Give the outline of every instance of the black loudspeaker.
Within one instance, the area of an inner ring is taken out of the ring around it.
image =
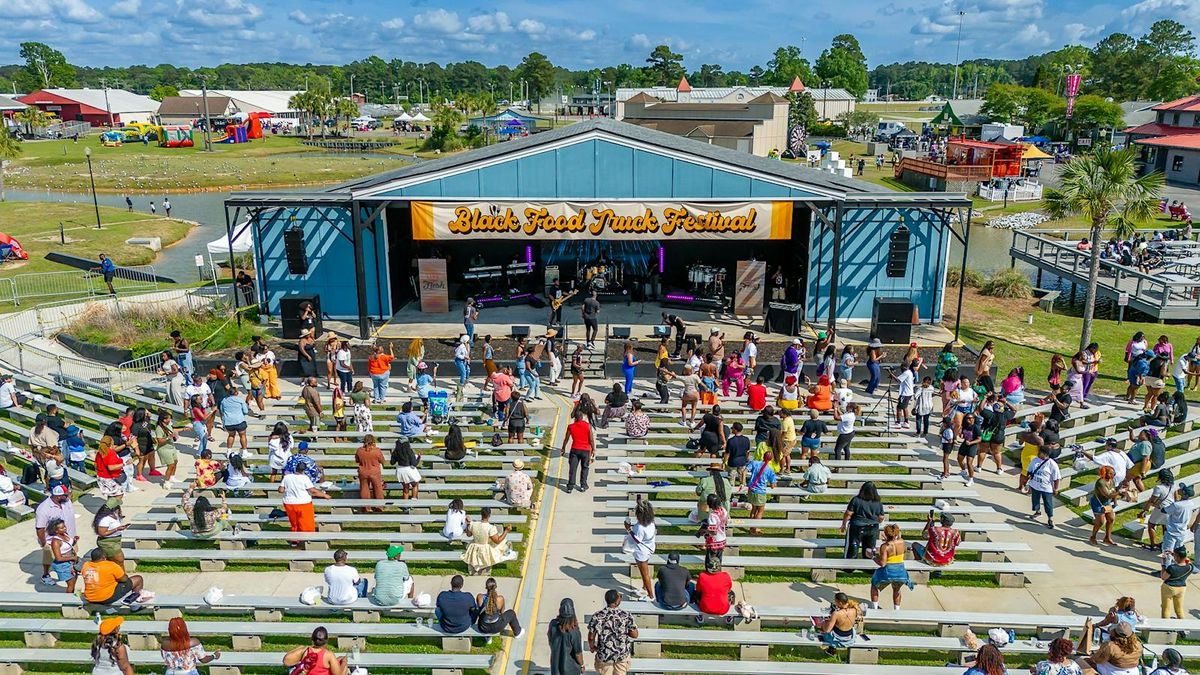
[[[871,329],[871,334],[885,344],[906,344],[911,341],[913,304],[909,298],[895,298],[877,297],[874,302]]]
[[[289,273],[295,275],[302,275],[307,273],[308,265],[305,247],[303,230],[298,227],[291,227],[284,231],[284,244]]]
[[[616,339],[628,339],[631,334],[631,328],[627,326],[618,326],[612,328],[612,337]]]
[[[285,339],[298,339],[301,330],[300,313],[305,303],[311,303],[316,313],[314,335],[319,338],[323,331],[322,322],[322,316],[319,294],[309,296],[290,296],[280,299],[280,312],[282,336]]]
[[[653,336],[656,338],[668,338],[671,336],[672,328],[671,326],[661,325],[657,325],[653,327]]]
[[[528,337],[530,334],[530,327],[527,325],[513,325],[511,328],[511,334],[513,338]]]
[[[886,275],[890,278],[904,278],[907,274],[910,246],[911,232],[906,226],[901,225],[889,236],[888,255],[886,266]]]

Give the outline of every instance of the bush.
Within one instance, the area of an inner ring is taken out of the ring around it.
[[[171,347],[169,332],[178,329],[197,351],[214,351],[248,345],[254,335],[263,334],[263,330],[256,325],[256,314],[252,311],[245,313],[240,328],[228,307],[220,305],[190,313],[180,306],[149,305],[145,306],[123,304],[119,312],[99,305],[91,305],[63,331],[85,342],[107,345],[131,350],[135,359]]]
[[[967,267],[965,276],[965,280],[967,288],[979,288],[985,283],[985,278],[983,274],[976,270]],[[959,287],[963,278],[962,268],[957,267],[953,267],[948,270],[946,283],[948,287]]]
[[[1014,269],[1008,269],[996,273],[985,282],[980,289],[981,294],[993,297],[1017,299],[1024,299],[1032,297],[1032,285],[1028,277],[1021,271]]]

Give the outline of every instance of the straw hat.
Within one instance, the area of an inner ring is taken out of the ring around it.
[[[300,333],[300,337],[307,337],[313,334],[314,330],[311,328],[303,328]]]
[[[518,459],[513,461],[512,465],[514,470],[521,470],[525,468],[525,464],[522,460]]]

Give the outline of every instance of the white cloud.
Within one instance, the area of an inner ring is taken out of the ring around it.
[[[404,28],[406,23],[402,17],[395,17],[385,21],[380,24],[384,29],[391,31],[398,31]]]
[[[537,35],[545,32],[546,28],[545,24],[533,19],[522,19],[517,25],[518,30],[529,35]]]
[[[0,18],[15,19],[19,19],[32,18],[44,16],[47,12],[46,5],[38,0],[7,0],[0,4]]]
[[[413,19],[414,26],[420,29],[439,33],[448,34],[457,32],[462,28],[462,24],[457,14],[443,9],[439,8],[415,15]]]
[[[196,6],[189,2],[180,1],[179,6],[192,6],[184,15],[190,20],[206,28],[219,29],[234,29],[252,25],[262,18],[263,12],[257,5],[240,0],[212,0],[200,6]]]
[[[586,29],[576,34],[576,39],[583,41],[590,41],[596,38],[596,32],[591,29]]]
[[[292,21],[301,25],[308,26],[312,25],[317,22],[302,10],[298,9],[289,13],[288,16]]]
[[[82,0],[58,0],[57,10],[61,18],[65,21],[77,23],[96,23],[104,19],[103,15],[92,7]]]
[[[642,33],[636,33],[629,37],[628,43],[630,47],[640,49],[649,49],[651,46],[651,42],[646,34]]]
[[[123,0],[113,4],[106,12],[107,16],[130,18],[138,16],[141,10],[141,0]]]
[[[508,14],[500,10],[493,13],[477,15],[467,18],[467,25],[472,32],[481,33],[497,33],[510,32],[514,29]]]
[[[1194,25],[1200,22],[1200,4],[1192,0],[1142,0],[1121,11],[1120,16],[1107,30],[1121,30],[1140,33],[1148,29],[1153,22],[1160,19],[1173,19],[1187,25]]]

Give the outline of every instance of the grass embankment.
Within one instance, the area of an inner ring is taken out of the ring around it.
[[[9,277],[25,273],[63,271],[69,268],[44,259],[47,253],[58,252],[95,260],[101,252],[107,253],[119,265],[140,265],[152,263],[157,254],[147,248],[124,244],[125,240],[134,237],[159,237],[164,247],[183,239],[191,227],[188,222],[106,207],[100,207],[102,229],[95,229],[95,209],[89,204],[33,202],[2,202],[0,206],[0,230],[16,238],[29,255],[29,260],[3,263],[0,267],[0,277]],[[66,243],[61,242],[59,224],[63,224]]]
[[[360,177],[400,166],[396,159],[382,156],[364,157],[349,153],[342,156],[301,144],[302,137],[268,136],[243,144],[214,144],[212,153],[203,152],[201,134],[195,133],[196,148],[165,148],[152,144],[131,143],[118,147],[103,147],[97,135],[87,135],[76,143],[68,140],[22,142],[22,156],[13,160],[7,172],[7,185],[15,189],[43,189],[85,192],[90,191],[88,170],[84,149],[92,148],[92,164],[97,191],[124,193],[161,193],[328,183]],[[411,156],[419,140],[406,138],[406,143],[389,152]]]
[[[996,361],[1001,379],[1013,366],[1025,367],[1027,384],[1033,388],[1044,389],[1051,355],[1062,354],[1067,361],[1077,351],[1083,320],[1078,316],[1045,313],[1036,308],[1035,300],[1013,300],[982,296],[974,289],[967,289],[964,297],[961,339],[976,350],[988,339],[996,342]],[[1179,354],[1191,347],[1200,331],[1196,325],[1165,324],[1126,321],[1120,325],[1114,320],[1097,318],[1093,323],[1092,340],[1100,344],[1103,358],[1095,390],[1112,394],[1125,392],[1126,365],[1123,361],[1124,346],[1134,331],[1143,331],[1153,343],[1158,335],[1166,334]],[[946,326],[953,326],[954,301],[958,288],[947,288],[948,296]],[[1200,400],[1200,393],[1188,392],[1188,400]],[[1029,324],[1026,317],[1033,314],[1033,323]]]
[[[86,342],[130,349],[135,358],[160,352],[171,346],[170,333],[177,329],[199,351],[206,353],[249,345],[255,335],[265,335],[265,330],[257,324],[257,313],[249,309],[240,326],[226,306],[194,312],[181,311],[179,307],[164,308],[158,305],[144,306],[123,306],[118,313],[106,306],[92,305],[66,328],[66,332]]]

